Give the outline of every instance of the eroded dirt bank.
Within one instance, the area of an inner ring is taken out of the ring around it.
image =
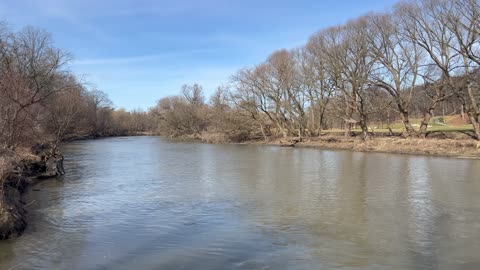
[[[18,149],[15,151],[3,149],[0,158],[0,240],[20,236],[27,226],[26,217],[25,203],[22,199],[22,195],[30,185],[32,185],[43,179],[51,178],[60,175],[64,174],[63,165],[63,156],[57,153],[48,145],[37,145],[29,149]]]

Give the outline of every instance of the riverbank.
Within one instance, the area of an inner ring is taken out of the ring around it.
[[[26,204],[22,199],[22,194],[26,191],[29,186],[36,184],[40,180],[54,177],[58,175],[64,174],[63,167],[63,156],[54,152],[50,146],[46,145],[36,145],[30,149],[24,148],[18,149],[14,151],[2,149],[0,155],[0,240],[12,238],[20,236],[27,226],[26,217],[27,212],[25,209]]]
[[[144,136],[152,136],[156,135],[152,132],[140,132],[134,131],[136,132],[129,132],[115,133],[107,134],[87,135],[78,135],[65,138],[63,142],[69,142],[87,140],[92,140],[106,138],[119,137],[123,137]]]
[[[295,147],[305,147],[330,149],[349,150],[363,152],[375,152],[420,155],[445,156],[463,158],[475,158],[480,159],[480,144],[473,140],[432,139],[404,138],[376,138],[364,142],[358,139],[351,139],[332,136],[317,138],[307,138],[295,144]],[[266,141],[249,141],[244,143],[251,144],[285,146],[285,139],[274,139]]]
[[[297,138],[293,137],[284,138],[274,137],[269,137],[266,139],[248,140],[241,142],[232,142],[227,140],[220,134],[203,134],[200,136],[188,136],[179,139],[190,139],[199,140],[206,143],[230,143],[260,145],[285,146],[346,150],[364,152],[377,152],[403,154],[422,155],[441,156],[461,158],[471,158],[480,159],[480,142],[471,139],[463,138],[457,138],[453,136],[442,138],[428,138],[424,139],[418,138],[405,138],[398,136],[390,136],[392,137],[381,136],[375,137],[363,142],[360,138],[354,137],[347,138],[339,134],[328,134],[318,137]]]

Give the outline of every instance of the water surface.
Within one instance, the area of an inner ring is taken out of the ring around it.
[[[480,161],[419,156],[238,145],[213,145],[194,143],[174,143],[158,137],[129,137],[76,142],[67,145],[64,150],[67,175],[61,178],[40,183],[26,195],[30,217],[28,229],[21,238],[0,242],[0,269],[231,269],[480,269]]]

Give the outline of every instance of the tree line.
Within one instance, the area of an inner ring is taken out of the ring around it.
[[[55,47],[50,36],[47,32],[30,27],[17,32],[10,31],[5,23],[0,23],[0,147],[13,149],[19,146],[29,146],[36,142],[51,142],[55,145],[63,141],[75,138],[120,135],[147,130],[147,113],[139,111],[128,112],[122,109],[114,110],[112,103],[104,92],[95,89],[91,89],[70,71],[67,66],[71,59],[70,55],[64,51]]]
[[[227,84],[218,87],[207,101],[200,84],[184,85],[179,95],[162,98],[147,112],[116,109],[105,93],[89,86],[67,68],[72,59],[68,53],[55,47],[49,33],[29,27],[17,32],[10,31],[5,23],[0,23],[0,147],[7,148],[28,145],[38,141],[48,141],[56,145],[63,141],[85,137],[124,135],[148,131],[170,136],[218,136],[221,140],[240,141],[278,136],[319,136],[329,129],[342,129],[345,136],[352,136],[358,128],[362,139],[367,140],[376,126],[402,121],[404,137],[425,137],[431,118],[437,115],[462,114],[473,126],[472,138],[480,140],[480,3],[476,0],[412,0],[399,2],[389,11],[382,13],[371,13],[343,24],[325,29],[313,34],[303,47],[275,51],[263,62],[251,67],[244,68],[233,74]],[[412,117],[421,119],[419,126],[411,124]]]
[[[371,13],[343,24],[325,29],[313,34],[304,46],[290,50],[280,50],[273,53],[262,63],[242,69],[233,75],[228,85],[217,88],[207,104],[199,85],[182,87],[182,95],[163,98],[150,112],[157,121],[155,125],[161,133],[172,135],[199,134],[203,132],[221,133],[234,140],[275,135],[286,136],[319,136],[325,129],[342,128],[346,136],[350,136],[354,127],[360,128],[362,140],[371,137],[371,127],[379,123],[390,123],[398,119],[403,125],[403,136],[425,137],[429,123],[433,116],[443,114],[461,114],[473,125],[473,138],[480,140],[480,92],[479,88],[480,40],[480,6],[478,0],[413,0],[399,2],[386,13]],[[417,128],[411,122],[412,117],[421,118]]]

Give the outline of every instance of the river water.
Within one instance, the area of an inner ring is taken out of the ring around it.
[[[176,143],[157,137],[128,137],[69,143],[64,147],[66,176],[42,182],[27,193],[25,199],[29,213],[29,225],[24,235],[18,239],[0,242],[0,269],[250,269],[480,269],[480,160],[474,160],[389,154],[241,145],[214,145],[182,142]]]

